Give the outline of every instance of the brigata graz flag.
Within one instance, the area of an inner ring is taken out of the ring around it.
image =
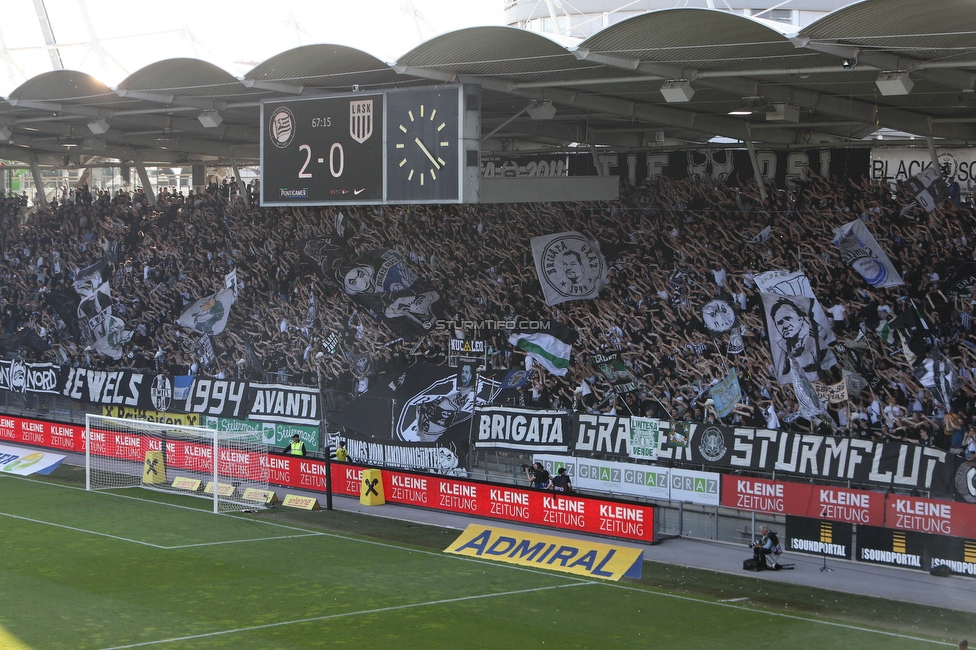
[[[579,232],[569,231],[531,238],[531,245],[537,273],[546,303],[551,306],[570,300],[596,298],[601,288],[607,285],[607,265],[598,243],[588,239]]]
[[[573,345],[578,340],[578,332],[556,321],[546,321],[541,324],[547,327],[517,329],[510,335],[509,343],[523,350],[532,358],[537,361],[551,373],[560,376],[567,374]]]
[[[858,219],[835,229],[833,242],[840,250],[845,262],[854,268],[868,284],[874,287],[887,287],[903,285],[904,282],[892,263],[875,238],[862,221]]]

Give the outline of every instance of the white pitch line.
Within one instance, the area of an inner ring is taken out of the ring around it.
[[[593,584],[597,583],[590,581],[510,591],[476,595],[406,604],[366,610],[299,619],[207,633],[144,642],[107,648],[102,650],[119,650],[200,639],[272,628],[342,618],[396,611],[413,608],[434,606],[483,599],[537,592]]]
[[[733,609],[741,611],[789,619],[814,624],[848,629],[861,632],[877,634],[926,643],[955,647],[955,644],[942,641],[911,636],[889,631],[806,617],[752,607],[730,604],[733,601],[715,601],[702,599],[665,592],[661,592],[615,583],[601,581],[592,583],[614,588],[645,593],[651,595],[683,600]]]
[[[37,524],[51,526],[78,532],[99,536],[146,546],[162,550],[167,550],[167,547],[146,542],[127,538],[106,533],[99,532],[46,521],[29,518],[8,513],[0,512],[0,516],[4,516]]]
[[[300,538],[309,537],[322,536],[325,534],[316,531],[301,535],[273,536],[274,537],[253,538],[189,544],[161,547],[167,550],[171,550],[221,545],[236,544],[254,542],[279,540]]]

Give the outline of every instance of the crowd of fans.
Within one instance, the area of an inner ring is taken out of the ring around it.
[[[919,208],[905,188],[876,184],[865,178],[823,178],[810,171],[794,188],[767,183],[765,201],[753,179],[654,179],[635,189],[624,184],[619,202],[451,206],[397,206],[261,208],[237,193],[234,183],[183,193],[161,188],[154,209],[143,192],[65,189],[46,206],[25,207],[22,195],[1,200],[0,317],[5,337],[29,328],[53,348],[8,350],[29,358],[97,368],[123,366],[160,369],[173,374],[202,373],[223,377],[243,376],[325,386],[350,393],[368,389],[369,379],[393,360],[446,363],[449,337],[488,340],[493,369],[524,367],[525,359],[501,331],[461,331],[452,326],[409,338],[370,317],[305,262],[295,242],[334,235],[342,222],[345,244],[357,251],[397,250],[417,277],[436,290],[447,322],[553,318],[580,332],[569,374],[559,378],[537,367],[520,401],[530,406],[579,409],[697,421],[719,420],[708,402],[708,386],[736,371],[744,397],[724,423],[807,428],[791,386],[776,383],[762,305],[752,276],[767,270],[803,270],[833,322],[835,336],[863,349],[863,372],[869,386],[845,403],[829,405],[835,434],[935,444],[959,452],[972,445],[976,405],[976,333],[973,329],[973,296],[948,296],[940,286],[943,262],[976,259],[973,207],[956,196],[930,214]],[[135,332],[120,361],[102,356],[68,335],[68,328],[43,301],[47,291],[70,286],[74,272],[104,258],[110,262],[113,311]],[[532,237],[575,229],[600,243],[610,265],[609,283],[596,298],[546,306],[528,242]],[[877,333],[884,320],[916,307],[925,319],[931,342],[957,366],[961,380],[949,414],[916,379],[899,343],[891,344]],[[903,274],[905,286],[875,290],[845,264],[832,241],[834,227],[861,218]],[[220,290],[231,270],[236,270],[240,293],[225,330],[214,338],[215,360],[205,366],[195,352],[198,336],[175,323],[191,302]],[[700,307],[719,294],[729,298],[743,327],[743,352],[728,354],[728,335],[711,336],[703,326]],[[617,396],[588,360],[591,353],[619,351],[643,384],[642,390]],[[821,377],[826,384],[841,380],[839,366]],[[333,332],[339,337],[338,349],[323,343]],[[769,225],[768,240],[756,236]]]

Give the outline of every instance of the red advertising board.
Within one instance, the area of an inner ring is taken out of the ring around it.
[[[536,524],[564,530],[650,542],[654,540],[654,506],[618,503],[599,499],[568,496],[510,486],[499,486],[447,477],[383,470],[383,490],[387,502],[515,522]],[[324,462],[269,455],[272,483],[313,490],[325,489],[316,482],[318,476],[324,476]],[[352,496],[359,496],[363,467],[344,463],[333,463],[333,493]]]
[[[785,515],[789,515],[867,525],[882,526],[885,518],[884,493],[835,487],[734,476],[723,475],[721,504],[726,507]]]
[[[966,538],[976,538],[976,505],[956,502],[890,494],[887,501],[886,527],[896,529]]]
[[[72,425],[68,425],[4,415],[0,415],[0,442],[18,443],[70,451],[76,451],[76,441],[81,439],[81,432],[85,428]]]

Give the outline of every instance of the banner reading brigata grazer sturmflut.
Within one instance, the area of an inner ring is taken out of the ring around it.
[[[682,447],[669,447],[659,451],[659,459],[710,467],[724,467],[798,476],[901,488],[929,490],[938,495],[955,495],[955,459],[941,449],[920,445],[842,438],[777,430],[696,424],[689,425],[688,444]]]

